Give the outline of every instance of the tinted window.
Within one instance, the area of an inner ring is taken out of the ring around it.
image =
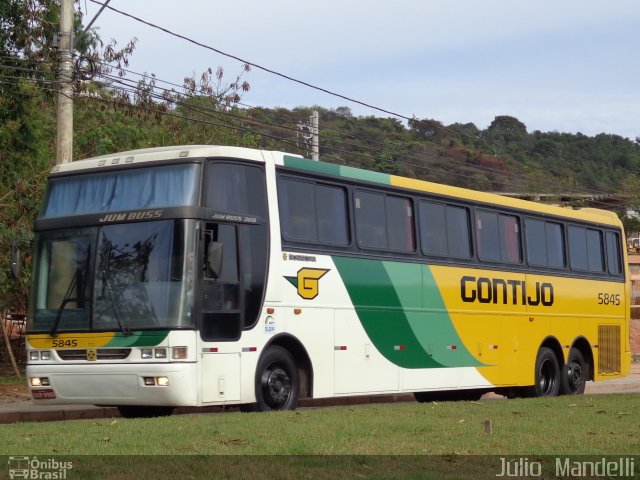
[[[556,223],[546,222],[545,227],[546,232],[547,254],[548,266],[558,268],[564,268],[566,264],[565,258],[564,241],[564,237],[562,227],[561,225]]]
[[[586,229],[581,227],[569,226],[568,229],[569,251],[570,263],[571,268],[575,270],[580,270],[587,271],[588,269],[587,247],[586,236]]]
[[[240,164],[210,162],[207,169],[206,206],[225,212],[251,215],[266,218],[267,214],[267,204],[263,170],[259,167]]]
[[[569,226],[568,229],[570,256],[570,264],[572,269],[597,273],[604,271],[602,234],[599,230],[589,229],[583,227]]]
[[[476,214],[476,222],[478,249],[478,255],[481,260],[494,261],[500,261],[508,263],[521,263],[521,255],[519,219],[515,216],[495,213],[479,210]]]
[[[587,246],[589,269],[592,272],[604,272],[603,248],[602,237],[602,232],[597,230],[587,229]]]
[[[415,251],[413,217],[411,201],[406,198],[356,190],[355,203],[356,233],[359,246],[365,248],[411,252]]]
[[[420,202],[420,222],[422,250],[427,255],[446,255],[459,258],[469,258],[471,254],[469,235],[468,213],[466,209],[461,207],[448,206],[427,202]]]
[[[607,258],[608,269],[610,273],[614,275],[618,275],[622,273],[621,259],[620,250],[620,238],[618,233],[607,231],[606,234]]]
[[[545,228],[545,222],[536,220],[526,219],[525,222],[525,230],[527,246],[527,258],[530,265],[547,266],[547,254]]]
[[[386,196],[386,206],[387,228],[388,248],[392,250],[411,252],[415,250],[413,227],[413,216],[411,202],[405,198],[390,196]]]
[[[342,188],[285,178],[279,181],[279,203],[282,235],[286,240],[313,243],[320,243],[340,245],[347,245],[349,241],[345,190]]]
[[[341,188],[323,185],[316,185],[315,189],[318,241],[323,243],[345,245],[349,243],[346,201],[346,195],[345,190]]]
[[[279,199],[281,219],[281,228],[283,237],[288,240],[295,241],[317,242],[318,237],[315,216],[316,206],[315,206],[314,183],[297,181],[286,179],[281,181],[279,191]]]
[[[358,243],[361,247],[386,249],[387,245],[386,230],[387,232],[385,209],[384,195],[368,192],[356,191],[355,206],[356,232]]]
[[[530,264],[538,266],[546,266],[556,268],[561,268],[565,266],[564,255],[564,248],[562,230],[562,226],[557,223],[531,219],[525,219],[527,246],[527,257]]]
[[[500,252],[499,231],[498,224],[498,216],[496,213],[481,211],[476,212],[476,224],[478,256],[482,260],[495,261],[499,261],[501,257]]]

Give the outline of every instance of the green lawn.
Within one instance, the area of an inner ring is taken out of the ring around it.
[[[406,403],[310,409],[288,412],[250,414],[235,413],[184,415],[151,419],[113,419],[0,425],[3,440],[0,444],[0,454],[9,455],[271,455],[479,455],[634,454],[640,453],[640,394],[625,394],[510,400],[487,400],[479,402]],[[491,421],[492,431],[488,433],[485,426],[486,421]]]
[[[291,412],[245,414],[232,412],[216,414],[182,415],[152,419],[113,419],[1,425],[0,462],[7,464],[8,456],[35,456],[42,461],[72,462],[72,468],[63,476],[49,478],[141,479],[146,478],[216,478],[249,480],[254,478],[305,479],[359,478],[366,479],[409,478],[421,479],[496,478],[505,459],[512,461],[542,462],[544,478],[554,478],[556,457],[590,455],[597,459],[636,455],[640,450],[640,394],[626,394],[511,400],[487,400],[479,402],[375,404],[302,410]],[[640,471],[640,458],[634,457],[635,468]],[[0,468],[0,479],[8,471]]]

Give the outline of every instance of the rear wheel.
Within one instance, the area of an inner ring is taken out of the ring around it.
[[[123,418],[147,418],[167,416],[171,415],[173,413],[174,407],[153,406],[118,406],[118,411]]]
[[[533,396],[540,397],[553,396],[557,396],[560,391],[561,378],[558,360],[554,352],[550,349],[546,347],[541,347],[536,358],[535,371],[535,383],[532,389]]]
[[[589,365],[585,362],[584,357],[578,349],[572,348],[569,352],[568,360],[563,372],[562,376],[561,393],[570,395],[577,394],[583,394],[585,390],[586,384],[589,378]]]
[[[243,411],[295,410],[299,394],[299,376],[294,359],[286,349],[278,346],[272,346],[261,356],[256,373],[256,403],[242,406]]]

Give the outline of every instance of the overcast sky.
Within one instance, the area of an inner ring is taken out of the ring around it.
[[[109,5],[197,41],[280,73],[403,115],[435,119],[445,124],[474,122],[482,130],[498,115],[513,115],[526,124],[528,131],[556,131],[594,135],[605,131],[634,139],[640,135],[640,0],[396,0],[320,0],[312,3],[290,0],[238,0],[221,2],[210,0],[112,0]],[[106,9],[95,23],[103,40],[115,39],[122,45],[135,36],[139,40],[129,68],[137,72],[154,73],[161,79],[181,84],[184,75],[199,74],[208,67],[222,66],[230,78],[241,69],[242,64]],[[252,87],[242,102],[254,106],[293,108],[297,106],[350,107],[355,115],[390,116],[255,69],[245,77]],[[100,7],[89,0],[80,0],[81,8],[87,15],[86,24]]]

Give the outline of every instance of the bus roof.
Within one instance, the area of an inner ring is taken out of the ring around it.
[[[262,162],[269,156],[275,164],[310,172],[375,183],[475,202],[498,205],[519,210],[528,210],[544,214],[597,223],[621,226],[620,220],[614,212],[591,208],[574,209],[569,207],[560,207],[463,188],[340,165],[310,160],[298,155],[288,153],[229,146],[199,145],[185,145],[142,149],[120,152],[57,165],[52,169],[51,174],[60,174],[91,170],[109,166],[137,164],[167,160],[215,157],[238,158]]]

